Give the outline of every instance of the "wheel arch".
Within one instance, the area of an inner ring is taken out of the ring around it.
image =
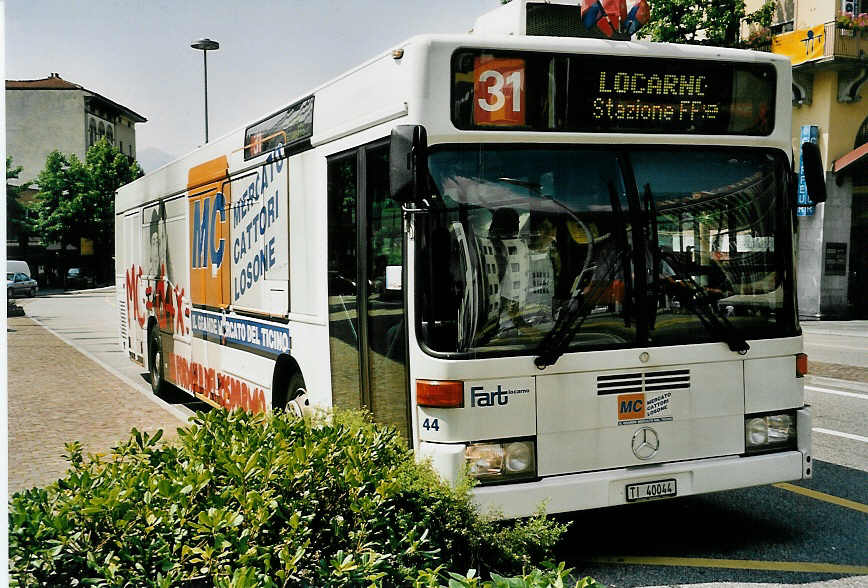
[[[161,336],[158,323],[154,316],[149,316],[146,329],[145,330],[146,351],[147,367],[150,371],[151,353],[152,332],[156,331],[156,336],[159,337]]]
[[[277,359],[275,365],[272,382],[272,397],[271,408],[284,407],[287,399],[283,398],[287,393],[286,389],[293,375],[297,373],[302,374],[301,368],[295,358],[288,354],[280,354]]]

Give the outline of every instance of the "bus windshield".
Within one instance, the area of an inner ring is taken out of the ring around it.
[[[417,279],[420,342],[433,352],[481,355],[534,354],[554,329],[566,334],[562,351],[573,351],[703,343],[734,337],[741,340],[790,336],[798,333],[790,248],[792,226],[784,199],[788,162],[782,153],[768,149],[728,148],[629,147],[472,145],[433,147],[428,163],[435,191],[428,214],[419,216]]]

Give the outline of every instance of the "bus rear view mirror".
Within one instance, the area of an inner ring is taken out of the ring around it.
[[[390,144],[389,164],[390,172],[390,192],[393,199],[404,204],[418,201],[423,196],[422,191],[427,181],[427,134],[425,128],[420,125],[399,125],[392,130]]]
[[[815,143],[807,142],[803,142],[801,149],[801,155],[805,181],[808,197],[813,203],[817,204],[825,202],[827,198],[826,187],[821,155],[818,147]]]

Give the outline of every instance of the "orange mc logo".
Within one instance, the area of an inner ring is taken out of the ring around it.
[[[622,394],[617,397],[618,407],[618,420],[627,420],[640,419],[645,417],[645,393]]]

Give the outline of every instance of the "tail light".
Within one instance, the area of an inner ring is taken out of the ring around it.
[[[807,354],[803,353],[797,353],[796,356],[796,377],[801,378],[805,376],[808,372],[808,358]]]

